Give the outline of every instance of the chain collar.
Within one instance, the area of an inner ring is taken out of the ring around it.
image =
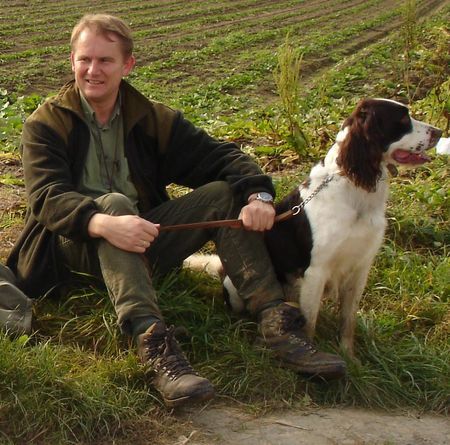
[[[292,216],[294,216],[300,213],[304,208],[318,193],[330,183],[333,178],[333,175],[328,175],[316,189],[299,204],[293,207],[292,208]]]

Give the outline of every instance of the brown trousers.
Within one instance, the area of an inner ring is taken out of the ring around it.
[[[283,299],[282,289],[275,276],[261,233],[247,231],[242,229],[218,228],[161,232],[144,256],[139,254],[127,252],[115,247],[104,240],[94,240],[88,243],[80,244],[61,237],[59,246],[67,265],[71,270],[97,275],[104,280],[118,317],[118,322],[124,332],[129,334],[129,321],[137,317],[154,316],[162,318],[148,265],[155,272],[164,274],[181,265],[183,260],[200,249],[207,241],[213,241],[227,273],[240,294],[245,300],[250,313],[256,313],[258,308],[274,300]],[[241,209],[242,203],[236,200],[227,183],[218,181],[199,188],[183,196],[164,203],[141,216],[155,223],[166,225],[212,220],[237,218]],[[100,212],[114,215],[135,214],[132,203],[125,196],[117,193],[100,196],[96,201]]]

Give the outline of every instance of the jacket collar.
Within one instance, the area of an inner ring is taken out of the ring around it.
[[[152,112],[152,105],[150,101],[127,82],[123,79],[120,86],[120,91],[123,109],[125,111],[123,115],[124,119],[124,130],[126,134],[142,119],[147,115]],[[81,120],[85,121],[85,115],[81,105],[80,90],[73,79],[63,86],[57,95],[53,100],[55,104],[76,114]]]

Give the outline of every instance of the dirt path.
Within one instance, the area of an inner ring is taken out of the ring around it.
[[[188,422],[185,434],[179,437],[175,445],[232,445],[385,445],[450,445],[450,420],[443,416],[408,414],[395,414],[355,408],[346,408],[320,409],[308,411],[285,411],[258,416],[247,413],[238,408],[231,408],[224,405],[214,405],[199,411],[187,411],[181,416]]]

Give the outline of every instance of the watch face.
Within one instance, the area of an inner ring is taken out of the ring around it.
[[[273,202],[273,196],[266,192],[260,192],[259,194],[258,192],[256,199],[260,200],[264,202]]]

